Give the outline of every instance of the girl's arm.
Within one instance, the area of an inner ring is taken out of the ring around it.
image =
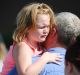
[[[48,62],[53,62],[57,63],[57,59],[58,61],[59,59],[61,57],[56,54],[51,53],[47,52],[44,53],[37,61],[32,64],[32,58],[33,52],[28,45],[26,47],[26,43],[22,42],[21,43],[17,45],[13,51],[13,55],[16,62],[16,67],[19,75],[38,75],[44,67],[44,65]]]

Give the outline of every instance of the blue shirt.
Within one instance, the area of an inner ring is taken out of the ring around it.
[[[39,75],[64,75],[64,69],[65,65],[64,67],[64,61],[66,50],[65,48],[61,48],[57,47],[59,48],[52,48],[48,50],[49,52],[54,53],[60,53],[60,54],[62,58],[60,64],[51,63],[47,63],[44,68]]]
[[[60,54],[62,58],[60,64],[51,63],[47,63],[44,67],[42,71],[41,71],[39,75],[64,75],[64,59],[66,51],[66,49],[64,48],[57,47],[55,48],[51,48],[47,51],[53,53],[60,53]],[[9,73],[8,75],[18,75],[17,70],[16,72],[16,67],[14,67]],[[34,56],[32,59],[33,63],[39,59],[41,57],[39,56]]]

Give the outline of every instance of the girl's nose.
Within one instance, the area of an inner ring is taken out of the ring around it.
[[[45,27],[47,28],[44,28],[43,32],[44,34],[49,33],[49,28]]]

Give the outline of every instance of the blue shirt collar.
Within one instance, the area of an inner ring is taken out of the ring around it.
[[[58,47],[54,47],[56,48],[52,48],[48,49],[48,53],[49,52],[61,53],[62,54],[66,52],[66,49],[64,48]]]

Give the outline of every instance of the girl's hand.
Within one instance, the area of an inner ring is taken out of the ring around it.
[[[59,53],[55,53],[45,52],[43,55],[44,58],[47,62],[48,63],[52,62],[58,64],[60,64],[61,58],[60,54]]]

